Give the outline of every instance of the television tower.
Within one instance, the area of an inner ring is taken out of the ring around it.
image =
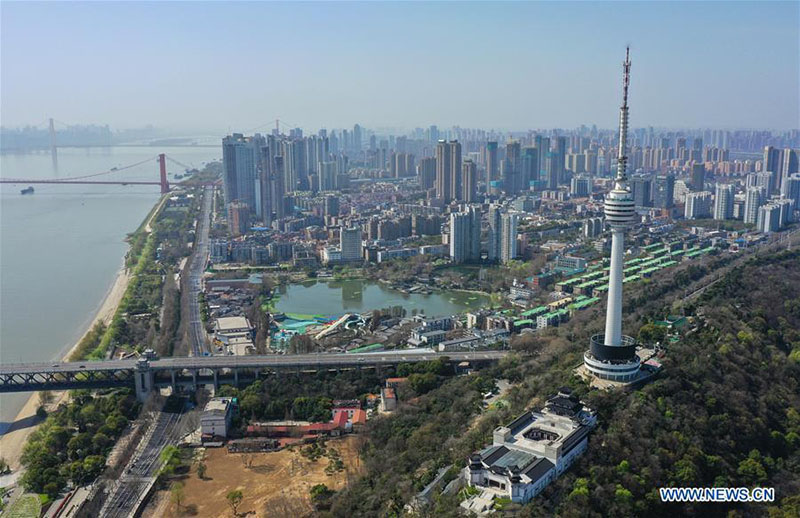
[[[628,94],[631,64],[628,47],[623,65],[623,102],[620,110],[617,170],[613,189],[606,195],[604,205],[604,215],[612,233],[611,260],[610,264],[606,323],[604,336],[596,335],[592,337],[590,349],[584,356],[586,368],[596,376],[617,381],[629,381],[634,379],[638,373],[640,361],[635,351],[635,339],[621,335],[624,249],[624,231],[636,220],[635,203],[628,185],[626,170],[628,157],[626,152],[629,115],[628,108]]]

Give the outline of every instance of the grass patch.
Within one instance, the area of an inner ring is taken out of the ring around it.
[[[40,516],[42,505],[39,496],[34,494],[24,494],[15,501],[3,514],[4,517],[9,518],[37,518]]]

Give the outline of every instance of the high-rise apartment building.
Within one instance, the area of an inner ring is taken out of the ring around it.
[[[534,146],[538,152],[538,160],[537,177],[534,179],[542,179],[542,177],[546,176],[548,156],[550,149],[550,139],[537,134],[534,139]]]
[[[702,163],[693,163],[691,171],[691,184],[692,190],[696,191],[700,191],[704,190],[705,182],[705,165]]]
[[[462,166],[461,151],[461,144],[455,140],[449,142],[441,140],[437,143],[436,152],[436,196],[445,203],[460,199],[462,193],[461,180],[461,170]]]
[[[518,214],[508,213],[502,216],[501,245],[501,263],[506,264],[517,257],[517,238]]]
[[[653,206],[657,208],[666,209],[670,209],[674,206],[675,177],[671,174],[670,174],[656,176],[653,186]]]
[[[772,172],[773,176],[770,180],[770,184],[767,188],[767,194],[770,195],[780,185],[776,185],[776,179],[782,172],[782,150],[767,145],[764,149],[763,157],[762,172]]]
[[[746,178],[746,188],[755,187],[763,187],[768,198],[773,192],[775,173],[771,171],[763,171],[761,172],[748,174]]]
[[[800,174],[795,173],[785,178],[781,188],[781,194],[783,198],[791,201],[795,210],[800,209]]]
[[[235,237],[247,233],[250,229],[250,207],[244,202],[236,200],[227,205],[227,215],[229,231],[230,235]]]
[[[687,219],[699,219],[711,217],[711,202],[712,196],[711,192],[705,191],[687,193],[685,201],[685,207],[684,217]]]
[[[477,193],[477,164],[473,161],[468,159],[463,162],[462,169],[462,193],[459,199],[467,203],[471,203],[476,201]]]
[[[756,224],[757,230],[766,233],[778,231],[781,227],[781,206],[776,203],[768,203],[758,207],[758,214]]]
[[[653,180],[651,175],[637,175],[632,177],[631,182],[633,196],[636,207],[652,207],[652,190]]]
[[[480,258],[480,234],[481,216],[479,210],[474,207],[468,207],[465,211],[457,213],[451,213],[450,218],[450,256],[452,261],[458,264],[478,261]]]
[[[744,223],[753,224],[757,224],[758,220],[758,209],[765,203],[766,197],[766,188],[761,186],[748,187],[745,193],[745,200],[743,220]]]
[[[498,179],[499,175],[499,168],[498,145],[498,141],[489,141],[486,145],[486,185],[487,193],[491,181]]]
[[[538,163],[538,156],[539,150],[534,147],[525,147],[522,151],[521,163],[520,190],[525,191],[529,190],[531,187],[531,182],[535,180],[539,180]]]
[[[715,190],[714,211],[713,218],[716,220],[726,220],[733,219],[733,211],[735,191],[733,184],[717,184]]]
[[[354,228],[342,228],[341,231],[340,241],[341,245],[341,260],[347,262],[357,262],[362,260],[362,233],[361,228],[356,227]]]
[[[570,186],[570,194],[574,197],[587,197],[591,194],[592,188],[592,178],[585,176],[576,176],[571,179]]]
[[[434,188],[436,184],[437,170],[437,160],[433,156],[428,158],[422,158],[419,162],[417,168],[419,179],[419,184],[421,188],[426,190]]]
[[[488,215],[488,243],[487,247],[488,255],[488,259],[492,261],[498,261],[501,257],[502,231],[502,215],[501,206],[493,204],[489,206]]]
[[[256,209],[256,193],[258,177],[257,170],[257,164],[259,153],[256,142],[250,137],[245,137],[241,134],[235,133],[224,138],[222,142],[223,158],[223,175],[224,197],[226,205],[236,200],[246,203],[251,211]]]

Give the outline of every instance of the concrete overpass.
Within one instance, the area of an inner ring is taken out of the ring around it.
[[[442,352],[405,352],[401,350],[358,354],[324,354],[184,357],[158,358],[150,353],[137,359],[100,361],[0,364],[0,393],[53,390],[110,388],[124,386],[135,388],[138,399],[143,400],[155,389],[166,387],[195,389],[201,385],[236,385],[253,381],[264,371],[309,372],[362,368],[374,368],[442,359],[454,365],[465,361],[473,365],[495,362],[507,355],[508,351]]]

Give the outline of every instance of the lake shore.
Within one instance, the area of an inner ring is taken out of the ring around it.
[[[17,470],[20,466],[20,458],[27,439],[38,427],[40,421],[35,414],[39,404],[39,398],[38,393],[32,393],[9,427],[9,431],[0,436],[0,456],[8,463],[12,470]],[[130,272],[123,266],[118,272],[100,307],[80,338],[70,347],[60,354],[62,361],[68,361],[69,356],[75,351],[86,334],[99,322],[109,325],[128,287],[130,280]],[[57,407],[68,395],[67,391],[54,392],[54,399],[51,408]]]

